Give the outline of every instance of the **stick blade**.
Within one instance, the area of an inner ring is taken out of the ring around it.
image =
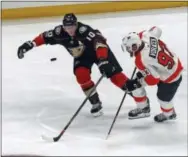
[[[50,142],[54,142],[54,138],[53,137],[49,137],[47,136],[43,135],[41,136],[44,141]]]

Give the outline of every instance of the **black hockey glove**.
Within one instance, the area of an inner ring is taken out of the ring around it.
[[[110,64],[108,60],[104,59],[100,59],[99,64],[98,62],[98,66],[99,68],[101,73],[105,75],[107,78],[111,77],[114,67]]]
[[[136,73],[136,78],[140,79],[144,77],[142,73],[140,71]]]
[[[130,80],[128,80],[123,88],[123,90],[127,91],[129,93],[135,90],[136,90],[136,89],[141,87],[141,85],[138,80],[137,77],[136,79]]]
[[[24,53],[25,53],[30,50],[34,47],[34,43],[33,45],[32,41],[28,41],[26,42],[19,47],[18,50],[17,54],[19,59],[25,58],[24,57]]]

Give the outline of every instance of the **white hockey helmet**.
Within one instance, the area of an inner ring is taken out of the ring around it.
[[[129,34],[125,36],[122,40],[122,44],[121,46],[123,51],[125,52],[125,51],[129,52],[131,57],[134,56],[135,56],[135,54],[139,49],[142,43],[142,41],[139,36],[136,32],[130,32]]]

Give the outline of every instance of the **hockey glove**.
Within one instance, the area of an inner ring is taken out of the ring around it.
[[[101,73],[105,75],[107,78],[111,77],[114,67],[110,64],[108,60],[104,59],[100,59],[99,64],[98,62],[98,66],[99,68]]]
[[[18,50],[17,54],[19,59],[20,59],[24,58],[24,53],[25,53],[30,50],[34,47],[34,45],[32,41],[28,41],[26,42],[19,47]]]
[[[136,89],[141,87],[141,85],[138,80],[137,77],[136,79],[130,80],[128,80],[123,88],[123,89],[129,93],[135,90],[136,90]]]
[[[136,78],[139,79],[143,78],[144,77],[142,73],[140,71],[136,73]]]

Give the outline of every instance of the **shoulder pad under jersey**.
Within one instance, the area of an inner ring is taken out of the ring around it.
[[[84,24],[80,22],[78,22],[78,30],[80,34],[83,34],[89,30],[91,28],[89,26]]]
[[[56,35],[60,35],[62,33],[63,29],[62,25],[58,25],[60,26],[56,26],[54,29],[55,36]]]

